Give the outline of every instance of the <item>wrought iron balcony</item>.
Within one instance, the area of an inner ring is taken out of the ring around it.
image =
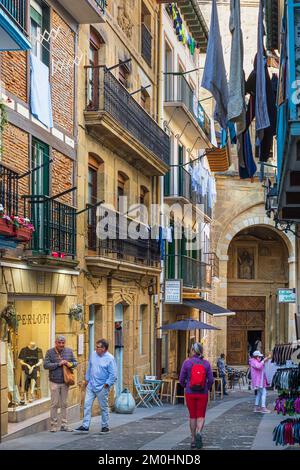
[[[19,200],[18,189],[18,173],[8,168],[2,164],[0,164],[0,204],[3,206],[5,214],[9,215],[18,215],[18,204]]]
[[[58,0],[64,7],[75,19],[79,24],[89,24],[96,23],[105,22],[105,12],[107,4],[106,0]]]
[[[28,0],[0,0],[0,7],[13,21],[24,33],[26,33],[27,21],[27,8]]]
[[[219,258],[216,253],[212,252],[210,253],[205,253],[204,256],[205,260],[207,263],[207,264],[211,266],[211,276],[217,278],[219,278]]]
[[[97,223],[100,219],[98,218],[96,213],[97,209],[95,208],[90,210],[88,228],[88,249],[97,253],[97,256],[107,258],[112,260],[121,261],[151,267],[159,267],[160,261],[160,246],[158,241],[150,238],[150,230],[148,239],[131,239],[128,234],[129,224],[134,224],[137,231],[139,230],[140,223],[128,217],[124,216],[117,212],[108,212],[115,229],[107,233],[107,239],[102,239],[97,236]]]
[[[130,94],[127,90],[108,69],[101,67],[88,67],[86,69],[86,104],[85,119],[86,125],[91,135],[124,158],[137,168],[150,175],[164,175],[169,167],[170,145],[168,136]]]
[[[172,167],[165,177],[165,183],[164,196],[167,197],[178,198],[182,197],[189,201],[193,200],[192,199],[192,194],[191,177],[188,171],[183,168],[178,166],[179,167]]]
[[[189,288],[200,289],[204,289],[210,287],[211,280],[210,266],[203,262],[193,258],[187,256],[181,255],[166,255],[165,260],[165,273],[166,279],[183,279],[183,286]]]
[[[195,92],[187,81],[184,76],[166,75],[165,82],[165,107],[167,110],[171,107],[171,112],[174,107],[178,108],[178,112],[173,112],[172,119],[178,121],[178,125],[182,126],[182,121],[186,122],[186,117],[189,118],[191,125],[187,126],[184,133],[193,141],[195,141],[195,132],[199,137],[199,142],[197,142],[195,148],[201,148],[201,145],[209,146],[210,140],[210,119],[204,110],[201,104],[196,97]],[[185,114],[184,120],[180,112]]]
[[[164,194],[165,198],[177,199],[182,198],[195,205],[200,205],[203,207],[201,209],[204,214],[210,218],[212,217],[212,209],[209,205],[207,195],[203,196],[194,191],[192,187],[192,182],[190,173],[184,168],[179,166],[175,166],[168,172],[164,179]]]
[[[56,257],[61,260],[66,257],[70,257],[74,260],[76,256],[76,208],[42,195],[31,195],[29,196],[24,196],[24,213],[26,217],[30,218],[35,228],[31,244],[31,249],[34,255],[42,255]]]
[[[152,66],[152,37],[151,32],[150,32],[145,24],[142,24],[142,37],[141,50],[142,56],[150,67]]]

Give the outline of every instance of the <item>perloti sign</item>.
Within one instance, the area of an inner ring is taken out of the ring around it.
[[[294,289],[278,289],[278,302],[281,303],[296,303],[296,290]]]
[[[165,290],[164,303],[167,304],[181,304],[182,302],[182,280],[180,279],[178,280],[166,280],[165,283]]]

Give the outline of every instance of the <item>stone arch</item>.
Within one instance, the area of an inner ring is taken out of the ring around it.
[[[127,307],[131,306],[134,302],[134,295],[132,294],[121,292],[119,293],[115,293],[113,297],[113,305],[116,306],[117,304],[121,304]]]
[[[219,238],[217,245],[217,254],[219,258],[225,260],[228,254],[228,249],[231,242],[236,235],[243,230],[251,226],[264,226],[276,232],[282,239],[288,250],[289,258],[295,257],[295,236],[291,233],[285,233],[276,229],[273,221],[264,215],[251,217],[249,214],[246,219],[244,214],[239,214],[239,216],[234,219],[230,222],[222,232]]]

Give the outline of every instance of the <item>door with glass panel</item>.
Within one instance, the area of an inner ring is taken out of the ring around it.
[[[49,146],[35,139],[32,139],[32,175],[31,188],[32,197],[30,201],[31,207],[31,216],[35,231],[33,234],[33,250],[41,252],[49,251],[49,245],[47,241],[50,239],[51,234],[49,233],[50,211],[50,206],[46,199],[42,196],[49,196]]]

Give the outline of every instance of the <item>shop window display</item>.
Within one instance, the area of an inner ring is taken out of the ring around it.
[[[19,407],[26,406],[30,403],[33,403],[40,399],[49,398],[49,389],[48,373],[43,369],[43,360],[45,352],[52,346],[52,316],[53,304],[51,300],[37,300],[17,299],[10,302],[14,305],[17,313],[18,327],[16,331],[9,330],[7,338],[8,343],[7,368],[9,397],[8,395],[9,409]]]

